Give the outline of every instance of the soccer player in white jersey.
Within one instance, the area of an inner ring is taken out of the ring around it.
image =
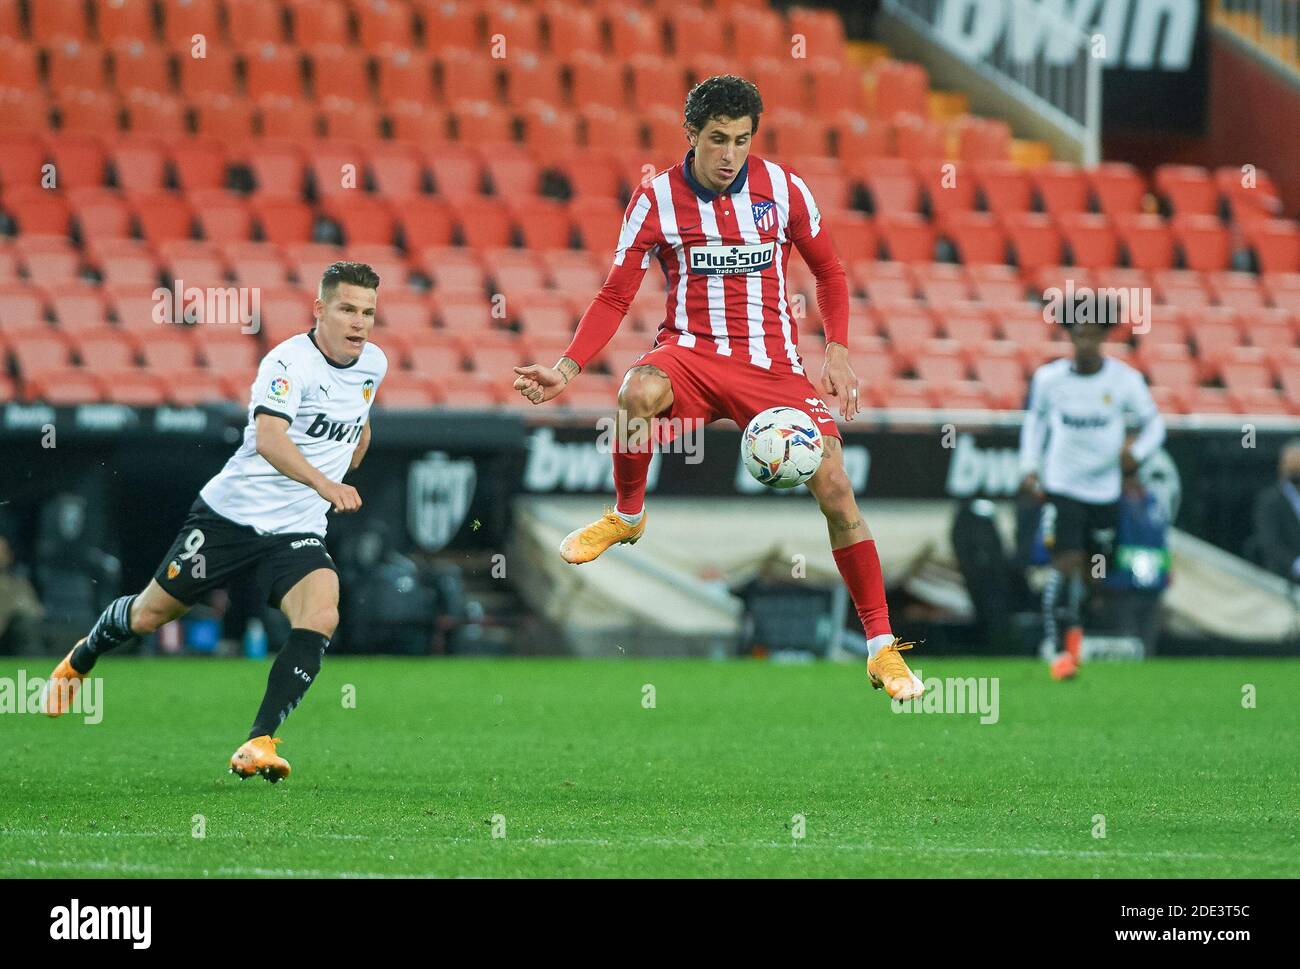
[[[689,149],[683,161],[645,181],[631,195],[609,277],[583,316],[568,350],[554,367],[532,365],[516,369],[515,389],[536,405],[557,397],[614,335],[653,261],[666,279],[665,312],[653,346],[628,370],[618,396],[619,413],[636,432],[617,442],[612,456],[617,505],[600,519],[569,534],[562,543],[561,556],[572,565],[592,561],[612,545],[636,543],[646,528],[644,501],[652,448],[644,432],[653,417],[668,418],[669,429],[727,418],[744,428],[755,415],[773,406],[790,406],[807,413],[818,424],[825,446],[823,462],[807,485],[826,518],[832,553],[867,635],[869,681],[897,700],[915,699],[925,688],[899,654],[913,644],[900,642],[892,633],[878,552],[844,469],[840,433],[824,398],[837,397],[843,417],[851,421],[859,409],[859,384],[848,359],[848,290],[845,272],[809,186],[795,170],[750,152],[763,106],[757,87],[738,75],[720,75],[702,81],[687,95],[683,129]],[[812,270],[826,339],[825,364],[815,387],[798,352],[798,314],[791,308],[785,269],[794,247]]]
[[[1123,474],[1134,470],[1164,443],[1165,426],[1142,375],[1125,362],[1103,355],[1102,345],[1119,315],[1110,311],[1107,322],[1075,323],[1068,326],[1074,354],[1039,366],[1032,379],[1020,443],[1021,489],[1043,499],[1041,531],[1051,558],[1051,568],[1042,595],[1045,650],[1053,656],[1051,672],[1055,679],[1069,679],[1077,674],[1083,637],[1082,617],[1090,555],[1110,556],[1117,526]],[[1129,435],[1132,426],[1139,428],[1135,439]]]
[[[356,489],[341,480],[361,462],[370,441],[369,411],[388,368],[386,355],[368,339],[374,322],[379,277],[369,265],[339,261],[324,271],[313,307],[315,327],[280,343],[262,358],[253,387],[242,445],[202,490],[170,549],[144,592],[116,599],[56,668],[43,696],[44,712],[53,717],[66,712],[79,685],[103,653],[182,616],[208,591],[242,574],[252,574],[271,604],[287,616],[292,631],[272,666],[265,694],[246,742],[232,756],[229,770],[244,778],[259,774],[274,783],[290,773],[290,764],[277,754],[275,732],[303,697],[320,670],[323,656],[338,623],[339,576],[324,544],[328,511],[355,512],[363,504]]]

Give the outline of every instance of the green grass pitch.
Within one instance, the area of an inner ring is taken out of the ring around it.
[[[893,712],[883,694],[871,690],[860,665],[685,661],[423,660],[328,658],[318,682],[281,731],[294,774],[279,785],[233,777],[224,770],[260,699],[268,665],[249,661],[105,659],[95,671],[104,677],[104,721],[0,714],[6,778],[0,789],[0,876],[642,876],[1227,877],[1300,875],[1299,662],[1256,660],[1090,664],[1076,683],[1053,684],[1039,662],[910,656],[928,677],[998,677],[998,722],[982,726],[977,715]],[[29,676],[45,676],[53,663],[22,663]],[[16,677],[19,662],[0,661],[0,677]],[[1257,705],[1242,707],[1245,685],[1253,685]],[[643,705],[646,684],[654,686],[654,708]],[[355,709],[343,703],[347,686],[355,687]]]

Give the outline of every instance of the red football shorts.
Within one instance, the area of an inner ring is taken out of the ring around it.
[[[786,406],[799,409],[812,417],[821,433],[843,439],[825,400],[805,374],[775,373],[755,366],[747,361],[719,355],[711,348],[699,350],[671,343],[656,347],[641,356],[632,366],[653,365],[666,373],[671,383],[674,400],[668,412],[657,416],[685,420],[702,418],[705,424],[720,419],[731,419],[743,430],[755,415],[771,407]]]

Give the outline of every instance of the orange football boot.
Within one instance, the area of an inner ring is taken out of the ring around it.
[[[1072,652],[1066,651],[1059,654],[1051,664],[1050,671],[1052,678],[1059,681],[1073,678],[1078,674],[1079,664]]]
[[[70,662],[73,652],[85,642],[83,637],[54,669],[42,692],[41,701],[42,711],[51,718],[56,718],[68,712],[86,674],[75,671]]]
[[[275,783],[289,775],[291,771],[289,763],[277,754],[276,745],[281,742],[281,738],[272,738],[268,734],[247,740],[232,756],[230,762],[230,771],[245,780],[256,774],[260,775],[270,782]]]
[[[1064,643],[1065,649],[1074,659],[1076,666],[1081,663],[1081,650],[1084,633],[1082,626],[1071,626],[1066,631],[1064,638]]]
[[[592,561],[614,544],[635,544],[645,531],[647,516],[644,510],[639,522],[635,525],[628,524],[612,509],[608,508],[602,518],[570,533],[563,539],[560,548],[562,559],[571,564],[579,564]]]
[[[868,660],[867,668],[870,681],[874,689],[884,689],[892,700],[904,701],[919,698],[924,692],[924,684],[910,669],[900,655],[901,651],[911,649],[916,643],[902,642],[896,638],[892,644],[883,648],[873,657]]]

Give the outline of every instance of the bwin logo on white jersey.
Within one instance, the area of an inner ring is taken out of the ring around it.
[[[323,438],[344,443],[354,443],[358,441],[364,427],[364,422],[353,424],[329,420],[324,414],[318,414],[305,432],[311,438]]]

